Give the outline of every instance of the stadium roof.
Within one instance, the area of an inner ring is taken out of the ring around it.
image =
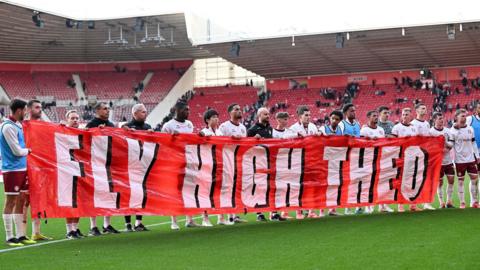
[[[480,21],[471,23],[453,24],[455,30],[454,39],[449,39],[447,33],[447,24],[404,28],[404,36],[401,28],[349,32],[349,38],[344,33],[344,43],[343,48],[336,48],[337,33],[292,36],[239,41],[240,47],[239,56],[232,55],[232,42],[205,44],[201,46],[213,53],[249,70],[267,78],[297,77],[313,75],[334,74],[391,70],[402,70],[419,68],[446,67],[476,65],[480,64]]]
[[[193,47],[187,35],[187,27],[185,15],[181,13],[144,17],[148,26],[149,36],[157,36],[157,24],[161,26],[161,34],[168,43],[172,32],[175,46],[165,46],[155,47],[156,42],[141,43],[140,41],[145,35],[145,30],[136,31],[132,28],[136,25],[136,18],[127,18],[95,21],[94,29],[88,29],[88,21],[84,21],[78,30],[75,24],[71,29],[66,26],[66,18],[46,13],[40,13],[40,17],[44,22],[44,28],[36,27],[32,19],[33,9],[31,9],[0,2],[0,61],[54,62],[70,62],[131,61],[189,59],[212,57],[213,55],[206,50]],[[123,31],[123,38],[127,40],[129,44],[104,44],[108,38],[108,29],[111,29],[111,40],[119,39],[121,26]],[[133,48],[135,38],[137,44],[142,48]]]
[[[124,2],[120,5],[114,0],[65,2],[41,0],[17,0],[9,1],[24,7],[0,3],[0,61],[77,62],[120,61],[137,61],[171,59],[193,59],[220,56],[240,66],[267,78],[298,77],[313,75],[334,74],[433,67],[478,65],[480,61],[480,30],[479,1],[463,1],[451,6],[440,5],[435,1],[422,1],[406,0],[394,6],[388,1],[355,1],[337,1],[325,3],[300,0],[293,5],[284,6],[272,1],[260,1],[247,0],[234,6],[230,1],[220,1],[167,0],[160,2],[141,0]],[[141,44],[142,48],[128,49],[133,43],[133,37],[136,32],[137,44],[144,35],[142,31],[133,31],[137,15],[149,20],[149,33],[155,34],[155,24],[161,21],[163,35],[167,38],[169,29],[174,29],[175,47],[157,47]],[[120,25],[125,29],[124,34],[129,42],[127,46],[105,45],[108,29],[112,28],[112,38],[118,38]],[[40,29],[32,23],[32,10],[40,11],[46,27]],[[82,29],[68,28],[64,25],[67,18],[85,21]],[[345,37],[344,48],[336,48],[336,33],[343,33]],[[230,51],[233,41],[238,41],[240,48],[239,57],[233,57]],[[455,29],[454,41],[447,38],[447,24],[453,24]],[[95,20],[95,29],[86,29],[86,20]],[[204,17],[183,13],[194,11]]]

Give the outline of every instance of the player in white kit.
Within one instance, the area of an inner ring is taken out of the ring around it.
[[[385,138],[386,136],[384,129],[382,127],[378,126],[378,120],[379,116],[377,111],[374,110],[372,111],[367,112],[368,123],[361,128],[360,132],[360,136],[363,137],[373,139]],[[393,208],[392,210],[388,205],[384,204],[380,204],[379,207],[379,211],[384,212],[393,212]],[[365,208],[365,212],[368,214],[373,213],[374,209],[374,206],[369,206]]]
[[[161,132],[176,135],[184,133],[193,133],[193,124],[188,120],[189,112],[189,105],[182,101],[178,101],[175,105],[175,117],[163,125]],[[188,215],[186,217],[186,222],[185,227],[195,227],[200,226],[195,223],[192,216]],[[171,216],[171,230],[180,230],[178,225],[176,216]]]
[[[278,112],[275,116],[276,122],[277,120],[277,124],[276,128],[273,129],[272,137],[275,138],[285,138],[286,134],[289,132],[288,125],[289,114],[286,112]]]
[[[313,135],[319,135],[318,129],[315,124],[311,123],[310,120],[311,117],[309,107],[302,105],[297,108],[298,121],[289,128],[288,134],[286,134],[286,138],[303,137]],[[307,218],[316,218],[321,217],[315,213],[314,210],[308,210]],[[296,217],[298,219],[303,219],[304,217],[302,210],[297,210]]]
[[[277,126],[273,129],[272,136],[273,138],[280,139],[285,138],[287,133],[289,132],[288,126],[289,114],[286,112],[278,112],[275,116],[275,118],[277,122]],[[293,218],[288,215],[288,212],[284,211],[280,213],[281,218],[286,219],[291,219]],[[271,212],[270,219],[272,219],[272,214]]]
[[[444,118],[442,113],[435,112],[432,117],[433,122],[433,126],[430,130],[430,136],[444,136],[445,138],[444,155],[442,161],[442,165],[441,169],[439,185],[437,191],[437,193],[441,208],[454,208],[452,201],[452,197],[454,186],[454,181],[455,171],[452,158],[450,154],[451,150],[453,146],[451,135],[449,129],[444,127]],[[445,175],[448,182],[446,204],[444,199],[443,184],[443,179]]]
[[[230,136],[234,138],[242,138],[247,136],[247,131],[245,126],[241,123],[242,115],[242,111],[240,105],[235,103],[228,106],[227,110],[230,116],[230,120],[225,122],[220,125],[219,130],[223,136]],[[233,223],[238,223],[245,222],[245,220],[241,219],[238,215],[234,214],[229,214],[229,221]]]
[[[464,182],[465,173],[468,173],[470,180],[470,206],[473,208],[478,208],[478,172],[476,164],[478,163],[479,155],[475,140],[474,131],[472,127],[466,124],[466,118],[467,112],[462,108],[455,113],[455,125],[450,129],[451,133],[451,140],[453,143],[453,147],[455,155],[455,163],[458,180],[458,194],[460,201],[460,208],[465,209]]]
[[[417,131],[416,127],[411,124],[411,109],[409,108],[403,108],[402,111],[401,118],[401,122],[395,125],[392,130],[392,134],[390,134],[394,137],[406,137],[415,136],[417,135]],[[420,209],[417,209],[416,205],[412,204],[410,206],[410,211],[417,211]],[[398,207],[398,212],[404,212],[404,210],[403,205],[399,204]]]
[[[429,136],[430,134],[430,125],[427,118],[427,110],[426,105],[422,103],[419,103],[415,105],[416,117],[411,123],[417,130],[417,135],[420,136]],[[425,203],[424,205],[424,209],[431,210],[435,210],[435,208],[429,203]]]
[[[203,116],[206,127],[201,130],[199,134],[201,136],[207,136],[205,137],[214,136],[224,136],[219,129],[219,116],[218,112],[212,109],[210,109],[205,112]],[[219,213],[217,221],[217,225],[232,225],[234,224],[224,219],[224,215]],[[212,225],[208,217],[207,211],[203,215],[202,226],[211,227]]]

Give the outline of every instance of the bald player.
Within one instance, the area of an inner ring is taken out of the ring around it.
[[[254,137],[259,139],[262,138],[273,138],[273,129],[269,123],[270,115],[269,110],[264,107],[257,109],[257,116],[258,120],[247,132],[247,137]],[[276,212],[272,212],[271,217],[271,221],[283,221],[286,220]],[[264,214],[260,212],[257,212],[257,221],[267,221]]]

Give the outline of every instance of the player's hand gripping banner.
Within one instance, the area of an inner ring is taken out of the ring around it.
[[[444,146],[444,137],[419,137],[371,140],[348,137],[331,137],[317,136],[285,140],[273,139],[266,140],[253,138],[237,139],[226,137],[200,137],[196,135],[176,135],[108,128],[81,130],[38,121],[24,123],[27,143],[32,152],[28,158],[28,169],[32,214],[50,217],[80,217],[84,216],[141,214],[146,215],[174,215],[204,213],[231,213],[269,211],[279,209],[311,209],[351,207],[378,204],[402,204],[433,202],[439,177]]]

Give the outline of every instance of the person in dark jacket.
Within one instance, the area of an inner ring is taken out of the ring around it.
[[[145,123],[147,115],[146,107],[142,104],[137,104],[132,107],[132,120],[129,122],[124,124],[121,128],[132,131],[136,130],[153,131],[152,127],[147,123]],[[131,220],[131,216],[125,216],[125,223],[126,231],[130,232],[137,231],[149,231],[142,223],[142,215],[136,215],[135,225],[132,228]]]
[[[94,108],[95,110],[95,118],[89,122],[86,126],[86,128],[105,127],[114,127],[114,123],[113,123],[109,120],[110,112],[110,108],[107,104],[106,102],[98,102]]]
[[[95,110],[95,118],[88,123],[87,122],[86,128],[107,127],[114,127],[114,124],[109,120],[110,110],[109,106],[104,102],[98,102],[94,108]],[[116,234],[120,232],[113,227],[110,222],[112,217],[108,216],[105,216],[104,219],[103,233],[107,233]],[[101,234],[96,224],[96,217],[90,217],[91,224],[91,228],[89,232],[89,236],[100,236]]]
[[[264,107],[258,108],[257,115],[258,121],[254,125],[248,129],[247,133],[247,137],[254,137],[258,139],[263,138],[273,138],[273,129],[270,125],[269,121],[270,117],[270,113],[268,109]],[[273,221],[282,221],[287,220],[282,217],[276,212],[272,212],[269,218]],[[257,221],[267,221],[263,213],[259,212],[257,214]]]

